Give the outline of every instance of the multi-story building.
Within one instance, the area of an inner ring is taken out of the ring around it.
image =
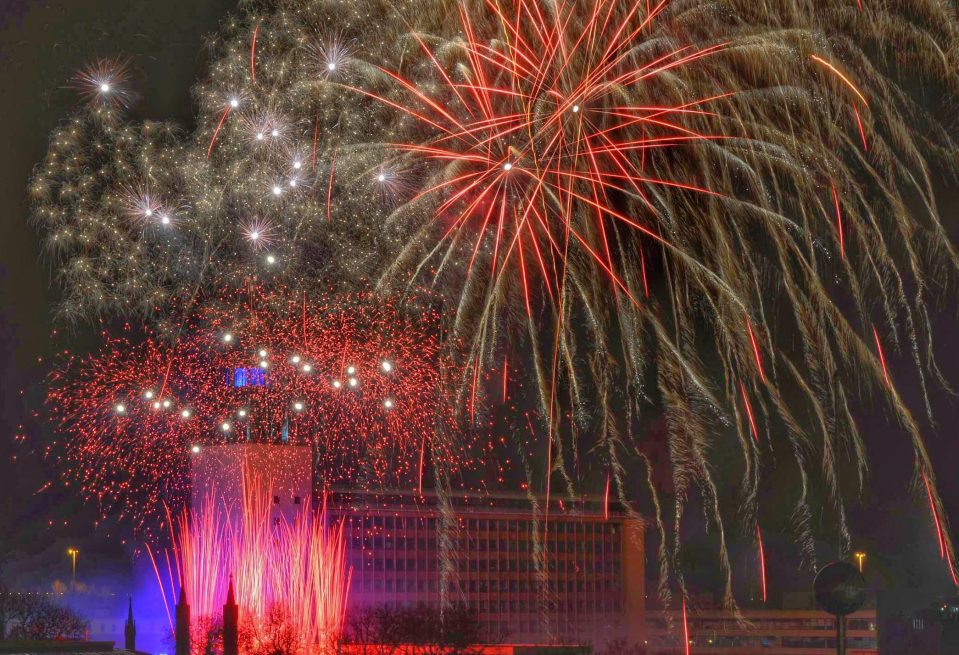
[[[552,501],[548,521],[542,512],[537,518],[531,510],[529,499],[522,495],[458,494],[442,509],[435,494],[335,492],[327,499],[330,520],[343,522],[352,572],[351,607],[457,603],[478,612],[482,636],[488,641],[528,642],[601,643],[616,638],[642,644],[644,607],[642,528],[638,522],[604,510],[600,503],[587,498],[575,503]]]
[[[552,499],[547,510],[545,499],[537,499],[538,513],[533,511],[529,497],[519,494],[458,494],[441,502],[435,493],[376,492],[336,489],[324,495],[311,492],[311,449],[287,445],[237,444],[205,448],[193,454],[194,502],[216,490],[231,508],[242,507],[242,503],[229,501],[241,492],[243,471],[252,469],[261,480],[269,480],[269,493],[275,506],[271,520],[278,521],[308,507],[325,507],[327,520],[343,524],[348,564],[353,568],[349,606],[353,612],[367,607],[457,604],[476,612],[482,638],[489,642],[532,643],[603,643],[616,638],[640,645],[644,640],[644,558],[642,523],[607,508],[601,500],[586,498],[575,501]]]
[[[836,619],[823,611],[808,609],[743,609],[739,619],[726,610],[706,610],[690,611],[687,616],[689,648],[683,643],[686,637],[681,612],[660,612],[650,615],[647,624],[648,655],[834,655],[836,651]],[[876,610],[864,609],[847,616],[846,655],[874,655],[878,654]]]

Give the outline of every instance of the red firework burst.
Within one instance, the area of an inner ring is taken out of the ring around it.
[[[432,461],[451,471],[465,465],[465,453],[451,444],[453,413],[441,383],[451,364],[440,348],[437,314],[430,311],[405,312],[392,301],[369,294],[342,295],[322,305],[281,295],[251,292],[248,302],[214,304],[185,321],[172,343],[152,336],[136,344],[124,339],[109,339],[99,355],[71,359],[53,374],[48,402],[64,437],[54,451],[63,458],[67,475],[78,481],[85,497],[98,503],[104,516],[114,511],[148,533],[163,517],[163,506],[180,507],[189,492],[185,472],[191,450],[218,443],[245,442],[307,444],[314,448],[316,474],[320,484],[421,486],[425,466]]]
[[[473,272],[485,237],[491,237],[491,275],[501,275],[509,262],[518,266],[529,311],[531,272],[538,271],[550,296],[557,297],[572,248],[581,251],[617,287],[629,295],[619,273],[609,231],[611,225],[624,225],[668,246],[658,230],[616,209],[615,197],[628,196],[656,214],[651,195],[664,186],[710,195],[709,190],[681,180],[661,179],[645,171],[648,152],[723,137],[698,131],[688,119],[712,113],[705,108],[731,95],[722,93],[692,98],[676,105],[638,106],[629,102],[622,90],[648,82],[723,50],[724,43],[698,48],[689,45],[642,58],[635,46],[668,2],[597,0],[583,23],[565,2],[546,14],[537,2],[517,0],[505,3],[486,0],[504,39],[484,40],[469,13],[461,11],[467,65],[449,71],[423,41],[419,43],[435,70],[436,92],[422,91],[423,86],[392,71],[382,70],[397,84],[402,100],[356,89],[414,118],[419,138],[393,146],[398,150],[448,166],[451,173],[416,196],[438,196],[436,216],[445,224],[443,241],[457,242],[465,226],[476,233],[468,271]]]

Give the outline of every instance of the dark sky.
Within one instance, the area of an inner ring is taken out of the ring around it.
[[[81,513],[68,491],[55,486],[48,492],[34,494],[53,473],[32,448],[40,426],[26,412],[43,391],[38,382],[52,353],[50,307],[54,298],[48,265],[43,262],[33,229],[27,223],[26,185],[32,168],[44,155],[49,133],[77,104],[76,94],[66,87],[73,72],[96,57],[131,56],[142,98],[133,112],[140,117],[176,120],[189,127],[193,111],[188,88],[204,72],[204,36],[215,31],[220,21],[234,8],[237,0],[0,0],[0,209],[0,408],[0,561],[8,564],[6,573],[0,563],[0,576],[27,584],[38,582],[21,574],[42,564],[47,576],[68,572],[64,551],[68,544],[83,544],[83,551],[97,553],[103,570],[122,558],[123,551],[103,532],[91,537],[89,517]],[[860,505],[850,513],[855,545],[869,551],[874,572],[898,586],[914,589],[913,596],[921,600],[947,590],[945,566],[940,562],[925,499],[908,494],[912,454],[901,446],[905,437],[865,407],[861,415],[871,448],[873,475]],[[939,425],[927,434],[953,525],[959,526],[959,478],[955,473],[959,458],[959,404],[938,392],[935,405]],[[953,383],[959,387],[959,328],[954,291],[936,315],[939,360]],[[941,204],[950,234],[959,243],[959,193],[944,189]],[[783,581],[795,563],[790,556],[778,557],[777,552],[790,552],[781,538],[770,534],[767,545],[772,569],[781,568]],[[29,437],[26,447],[14,442],[22,424]],[[88,334],[73,335],[72,342],[90,342]],[[893,362],[893,372],[909,365]]]
[[[35,494],[53,474],[52,467],[42,462],[34,449],[42,423],[31,419],[29,412],[43,396],[40,381],[52,353],[50,305],[55,299],[49,265],[43,261],[34,231],[27,221],[26,185],[34,165],[44,157],[49,132],[77,106],[76,93],[67,87],[75,70],[98,58],[130,56],[141,100],[132,111],[139,118],[172,119],[189,126],[192,114],[190,87],[206,63],[205,36],[215,32],[221,20],[236,6],[236,0],[0,0],[0,125],[4,126],[0,164],[0,285],[0,527],[0,580],[7,578],[11,584],[40,585],[70,574],[65,552],[68,545],[79,545],[88,570],[110,571],[124,550],[102,530],[91,538],[91,517],[80,510],[69,491],[55,484],[46,492]],[[79,332],[64,341],[73,344],[90,344],[90,335]],[[29,438],[25,446],[13,442],[23,425]]]

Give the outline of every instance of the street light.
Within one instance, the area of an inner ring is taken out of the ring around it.
[[[72,563],[72,576],[74,583],[76,580],[76,568],[77,556],[79,552],[78,549],[72,547],[67,549],[67,554],[71,557]]]
[[[854,556],[856,559],[857,563],[860,573],[863,573],[864,563],[866,557],[866,553],[862,552],[854,552]]]

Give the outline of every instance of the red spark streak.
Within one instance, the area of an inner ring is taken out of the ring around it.
[[[864,127],[860,113],[857,107],[854,106],[853,108],[855,115],[859,132],[862,142],[864,151],[868,152],[869,148],[867,139]]]
[[[218,135],[223,124],[226,119],[230,113],[232,109],[232,107],[228,105],[224,111],[220,119],[212,137],[208,149],[206,158],[209,159],[211,155],[212,151]]]
[[[763,366],[760,349],[752,328],[751,322],[748,318],[746,319],[748,333],[760,377],[763,383],[766,384],[766,378]]]
[[[684,647],[686,655],[690,655],[690,641],[686,603],[685,597],[683,598],[682,605],[683,628],[684,634]]]
[[[255,56],[258,33],[260,25],[258,23],[255,28],[252,38],[251,47],[250,61],[251,73],[251,81],[254,85],[256,83],[255,72]]]
[[[508,357],[504,357],[503,373],[502,380],[502,399],[504,403],[507,399],[508,381],[508,368],[509,366]]]
[[[607,521],[609,517],[609,503],[610,481],[610,475],[608,472],[606,481],[604,497],[604,517]]]
[[[946,554],[946,548],[945,541],[942,530],[930,483],[927,475],[923,471],[923,477],[932,516],[934,520],[940,552],[940,557],[944,558]]]
[[[875,327],[873,329],[875,342],[880,361],[886,384],[890,388],[892,388],[891,382],[884,353],[878,333]]]
[[[954,585],[959,586],[959,579],[956,572],[949,549],[945,549],[946,558],[948,569]]]
[[[649,298],[649,289],[647,276],[646,263],[644,249],[640,248],[641,267],[643,284],[644,292],[646,298]]]
[[[745,386],[745,385],[741,380],[740,384],[742,397],[747,414],[751,430],[755,441],[759,441],[758,430],[754,418],[754,416]]]
[[[757,539],[760,567],[761,579],[761,583],[763,603],[767,603],[767,591],[766,568],[766,562],[762,535],[760,527],[757,522]]]
[[[843,223],[840,200],[835,186],[831,186],[831,190],[834,202],[835,214],[837,226],[837,230],[841,255],[844,260],[846,256],[845,249],[845,244]]]

